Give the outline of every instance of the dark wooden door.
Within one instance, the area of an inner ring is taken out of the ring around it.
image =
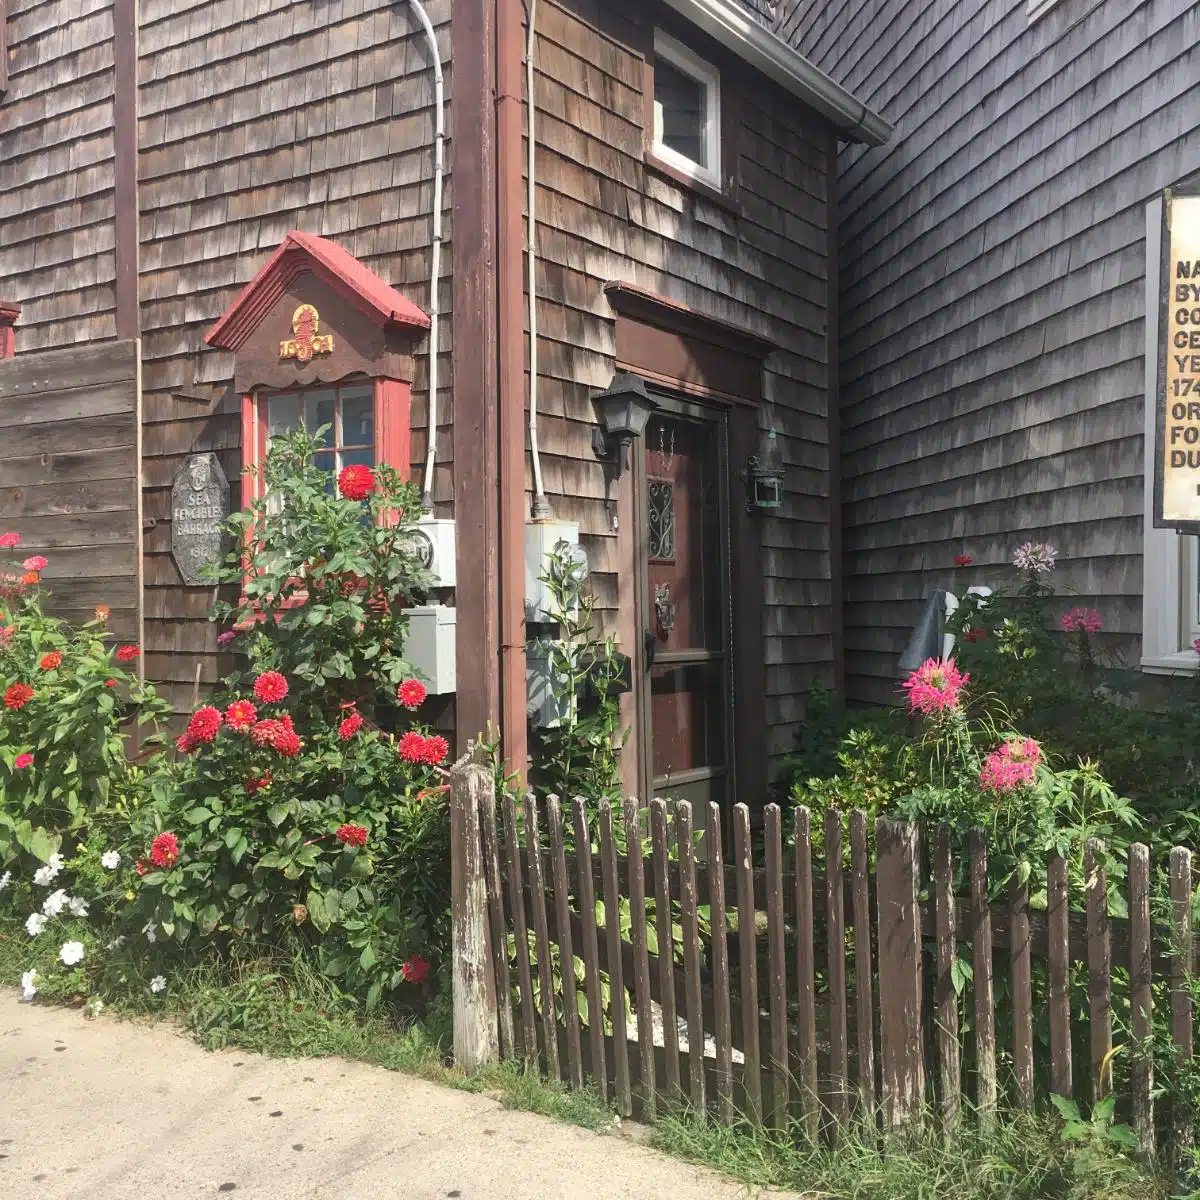
[[[644,520],[644,669],[642,713],[647,776],[653,795],[705,803],[712,799],[724,804],[732,795],[732,757],[730,741],[730,638],[725,431],[724,417],[687,404],[676,411],[660,411],[648,424],[644,444],[641,512]]]

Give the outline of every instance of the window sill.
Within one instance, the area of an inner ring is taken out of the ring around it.
[[[1193,650],[1187,650],[1170,655],[1142,658],[1141,665],[1143,672],[1150,674],[1173,675],[1195,675],[1200,668],[1200,659]]]
[[[740,207],[735,197],[722,190],[692,176],[661,157],[651,149],[647,148],[644,155],[644,162],[648,169],[661,176],[692,191],[736,216],[741,217]]]

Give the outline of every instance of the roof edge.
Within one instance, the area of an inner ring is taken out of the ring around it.
[[[885,144],[893,131],[892,125],[773,33],[728,0],[664,0],[668,6],[712,37],[740,58],[774,80],[827,118],[851,140],[874,146]]]

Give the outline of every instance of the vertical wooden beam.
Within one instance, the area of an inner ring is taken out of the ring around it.
[[[1156,1150],[1153,1104],[1153,1071],[1148,1042],[1153,1029],[1153,1008],[1150,907],[1150,870],[1149,849],[1145,844],[1137,843],[1129,847],[1128,876],[1130,948],[1130,1001],[1132,1030],[1135,1044],[1132,1074],[1133,1124],[1142,1154],[1147,1159],[1153,1159]]]
[[[716,1088],[719,1120],[726,1124],[732,1123],[734,1115],[732,1084],[732,1040],[728,946],[728,932],[722,838],[722,808],[715,802],[710,802],[708,809],[707,835],[708,843],[708,896],[712,937],[712,960],[714,1031],[716,1055]]]
[[[460,588],[457,602],[456,713],[460,746],[499,722],[499,493],[497,439],[497,363],[498,293],[496,285],[495,0],[456,0],[451,9],[451,38],[454,49],[454,136],[451,140],[453,191],[454,334],[451,357],[454,386],[456,559],[461,578],[472,580],[472,586]]]
[[[693,837],[692,809],[689,802],[679,801],[676,806],[676,823],[680,876],[681,933],[683,946],[688,1042],[689,1094],[694,1118],[704,1121],[706,1106],[704,1071],[705,1036],[702,1007],[702,985],[700,975],[700,941],[698,925],[698,901]]]
[[[916,825],[879,817],[876,823],[877,899],[883,1100],[885,1122],[892,1128],[919,1121],[925,1088],[922,1030],[922,979],[920,918],[918,902],[919,877],[918,832]]]
[[[502,805],[505,836],[505,862],[508,879],[510,903],[518,971],[523,1055],[527,1061],[537,1064],[536,1026],[532,977],[521,858],[521,850],[514,798],[507,790],[503,796]]]
[[[855,964],[856,1010],[858,1069],[858,1086],[862,1120],[868,1129],[875,1127],[877,1120],[877,1106],[875,1082],[874,1020],[872,934],[870,908],[870,877],[867,815],[862,809],[856,809],[851,814],[850,821]]]
[[[538,995],[540,1002],[546,1069],[552,1080],[560,1082],[561,1078],[555,991],[546,897],[546,887],[538,799],[530,792],[525,798],[525,824],[530,896],[537,959]]]
[[[599,947],[590,832],[585,801],[578,797],[574,801],[575,856],[577,873],[578,899],[582,928],[582,952],[584,962],[592,1077],[602,1103],[608,1098],[608,1083],[599,959]]]
[[[988,1130],[994,1126],[997,1112],[997,1092],[996,1049],[993,974],[993,946],[988,883],[988,863],[986,835],[982,829],[972,829],[969,835],[971,909],[977,1069],[977,1106],[981,1128]]]
[[[810,811],[799,805],[794,812],[796,966],[797,988],[797,1018],[799,1087],[807,1134],[810,1141],[815,1144],[819,1134],[820,1110],[818,1075],[815,995],[814,908]]]
[[[676,1104],[680,1098],[680,1075],[677,1014],[675,988],[673,924],[670,894],[670,869],[668,832],[665,800],[656,797],[651,803],[651,824],[655,893],[661,1014],[664,1033],[665,1090],[670,1104]]]
[[[771,1124],[778,1129],[786,1128],[789,1102],[789,1081],[788,1026],[785,947],[782,830],[780,805],[772,803],[764,811],[766,886],[767,892],[770,1035],[770,1071],[772,1079]]]
[[[1101,861],[1103,843],[1093,838],[1088,840],[1085,849],[1085,876],[1087,927],[1088,991],[1091,1035],[1091,1072],[1094,1101],[1100,1100],[1105,1094],[1105,1076],[1112,1048],[1111,974],[1111,946],[1108,911],[1107,876]]]
[[[453,960],[453,1041],[456,1064],[469,1074],[497,1060],[499,1053],[496,999],[487,913],[487,894],[479,818],[488,792],[494,788],[493,772],[473,763],[459,764],[451,773],[452,952]]]
[[[138,102],[137,62],[138,58],[138,0],[113,0],[114,64],[113,135],[114,167],[116,336],[121,341],[140,337],[139,281]]]
[[[1070,996],[1069,911],[1068,876],[1066,859],[1056,854],[1050,858],[1048,868],[1049,980],[1049,1010],[1051,1057],[1051,1091],[1068,1099],[1072,1096],[1073,1083]]]
[[[637,799],[629,795],[624,801],[624,819],[631,926],[631,940],[634,964],[634,991],[639,1044],[640,1080],[644,1118],[653,1120],[656,1097],[653,1026],[651,1007],[651,990],[647,930],[647,916],[640,812]]]
[[[1027,1111],[1033,1111],[1034,1097],[1032,979],[1028,886],[1021,884],[1015,871],[1009,889],[1010,933],[1010,950],[1013,1026],[1013,1062],[1018,1106]]]
[[[622,960],[622,938],[620,916],[620,895],[618,866],[614,840],[611,804],[606,798],[599,802],[599,841],[601,857],[607,960],[610,985],[609,992],[610,1011],[615,1063],[615,1096],[619,1113],[625,1117],[633,1115],[625,1006],[625,987]]]
[[[491,928],[492,952],[499,1017],[499,1026],[501,1053],[505,1058],[515,1058],[517,1054],[511,996],[512,990],[503,899],[503,887],[499,855],[499,837],[494,787],[484,794],[481,816],[483,835],[483,850]]]
[[[847,1015],[845,926],[841,812],[835,809],[827,809],[824,818],[826,877],[827,948],[830,1065],[829,1074],[829,1110],[840,1131],[844,1128],[849,1115],[848,1054],[848,1020]]]
[[[758,1005],[757,947],[752,848],[748,807],[740,802],[734,808],[734,842],[737,890],[743,1052],[744,1056],[743,1085],[745,1096],[746,1115],[753,1123],[762,1123],[762,1099]]]
[[[840,695],[845,696],[844,588],[842,508],[841,426],[840,413],[839,252],[838,143],[836,131],[830,128],[826,163],[827,306],[826,311],[828,484],[832,672],[834,689]]]
[[[562,816],[558,796],[550,795],[546,800],[551,847],[556,929],[562,984],[564,1015],[567,1033],[567,1052],[570,1084],[579,1091],[583,1086],[583,1066],[580,1019],[574,968],[575,955],[571,927],[569,896],[570,889],[568,876]]]
[[[942,824],[937,831],[935,858],[937,973],[935,993],[938,1012],[937,1023],[937,1043],[943,1131],[949,1140],[958,1134],[961,1118],[961,1051],[959,1041],[959,1018],[958,995],[954,985],[953,968],[957,958],[956,911],[952,858],[951,829]]]
[[[1171,1008],[1172,1037],[1181,1071],[1189,1067],[1193,1056],[1193,1005],[1190,983],[1195,967],[1192,904],[1192,854],[1187,848],[1175,847],[1170,854],[1170,892],[1172,909]],[[1179,1101],[1174,1105],[1173,1117],[1175,1165],[1183,1163],[1193,1142],[1192,1124],[1186,1103]]]

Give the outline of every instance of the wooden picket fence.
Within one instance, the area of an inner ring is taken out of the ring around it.
[[[939,827],[924,848],[917,826],[850,813],[848,871],[841,813],[825,813],[822,852],[815,855],[809,811],[796,808],[786,856],[780,807],[763,810],[762,863],[756,863],[747,807],[732,809],[732,862],[725,864],[721,810],[655,800],[643,811],[632,798],[617,810],[602,802],[590,821],[584,802],[496,797],[491,768],[465,759],[451,773],[454,872],[455,1052],[467,1070],[500,1056],[534,1061],[549,1078],[596,1089],[624,1114],[649,1118],[682,1104],[722,1121],[801,1122],[812,1137],[834,1136],[851,1121],[899,1126],[935,1113],[949,1134],[960,1126],[967,1103],[981,1122],[994,1121],[999,1107],[1034,1108],[1036,1065],[1054,1093],[1103,1094],[1113,1059],[1113,968],[1126,968],[1134,1040],[1150,1032],[1155,977],[1169,983],[1172,1035],[1178,1055],[1192,1056],[1193,1014],[1188,981],[1193,965],[1191,852],[1176,848],[1169,859],[1171,922],[1151,926],[1149,852],[1132,846],[1128,863],[1128,919],[1111,918],[1100,846],[1088,845],[1084,894],[1073,911],[1065,861],[1050,858],[1047,909],[1031,911],[1026,887],[1011,883],[1005,903],[989,902],[987,844],[981,832],[969,837],[969,897],[955,896],[951,831]],[[1132,1054],[1132,1117],[1143,1148],[1152,1153],[1156,1137],[1149,1060]],[[1087,1071],[1076,1077],[1070,1001],[1071,970],[1087,972]],[[1033,960],[1046,960],[1050,1061],[1035,1064]],[[1009,1052],[998,1057],[994,971],[1007,979],[1012,1028],[1002,1031]],[[955,988],[955,962],[970,955],[974,982]],[[970,1032],[960,1034],[960,1006],[973,997]],[[1189,1136],[1180,1121],[1173,1138]]]

